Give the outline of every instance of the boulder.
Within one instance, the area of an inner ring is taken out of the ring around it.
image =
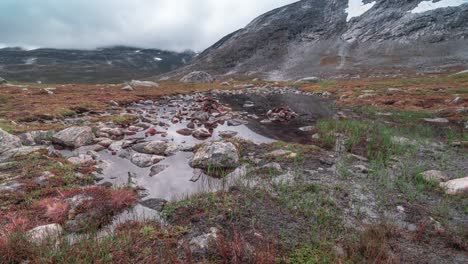
[[[53,143],[68,147],[74,148],[78,148],[82,146],[93,144],[94,140],[94,135],[91,127],[85,127],[71,127],[63,130],[53,135],[52,139]]]
[[[39,226],[27,232],[27,236],[29,240],[30,241],[37,244],[40,244],[49,240],[51,241],[56,240],[60,237],[63,232],[63,228],[58,224],[51,224],[47,225]]]
[[[0,130],[0,154],[2,154],[7,151],[12,149],[21,147],[21,140],[19,137],[12,135],[1,129]]]
[[[199,71],[195,71],[186,75],[182,78],[180,80],[181,82],[188,83],[210,83],[214,82],[214,78],[209,74],[207,72]]]
[[[210,142],[203,145],[195,154],[191,162],[191,166],[195,168],[205,169],[212,168],[236,168],[239,164],[239,153],[235,145],[229,142]]]
[[[147,154],[161,155],[165,155],[165,152],[168,147],[168,143],[164,142],[165,141],[155,140],[157,141],[145,142],[141,143],[134,145],[133,145],[132,149],[137,152]]]
[[[449,120],[445,118],[424,118],[423,120],[426,122],[430,123],[439,124],[445,124],[449,123]]]
[[[0,78],[0,84],[4,84],[8,83],[6,80],[1,77]]]
[[[441,187],[445,189],[447,194],[451,194],[452,195],[464,193],[468,192],[468,177],[463,178],[457,179],[456,179],[445,182],[440,184]]]
[[[159,87],[159,84],[151,81],[146,81],[132,80],[129,84],[130,86],[135,87]]]
[[[129,85],[127,85],[122,88],[121,89],[121,90],[126,91],[134,91],[133,87]]]

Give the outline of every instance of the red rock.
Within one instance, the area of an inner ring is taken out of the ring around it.
[[[147,130],[147,133],[152,136],[154,136],[156,133],[157,132],[155,128],[151,128]]]

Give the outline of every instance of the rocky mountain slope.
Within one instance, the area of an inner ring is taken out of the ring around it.
[[[0,76],[8,80],[27,82],[33,82],[40,81],[46,83],[118,83],[129,80],[147,77],[156,73],[159,74],[173,70],[183,65],[193,57],[194,53],[190,52],[179,53],[159,50],[155,49],[141,49],[129,47],[112,47],[93,50],[71,50],[49,49],[38,49],[29,51],[18,48],[8,48],[0,49]]]
[[[279,8],[262,15],[243,28],[225,37],[202,53],[192,64],[177,71],[175,75],[195,70],[204,70],[217,75],[228,74],[261,74],[268,79],[290,79],[313,75],[324,76],[347,76],[373,74],[383,74],[421,71],[428,72],[464,69],[468,62],[468,3],[453,7],[438,8],[424,12],[415,12],[420,4],[433,4],[420,0],[380,0],[374,1],[366,0],[361,3],[372,7],[363,14],[348,20],[347,8],[350,0],[303,0],[292,4]]]

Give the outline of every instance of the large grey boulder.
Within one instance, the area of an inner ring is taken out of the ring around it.
[[[13,149],[21,147],[21,139],[18,137],[14,135],[12,135],[5,131],[1,129],[0,130],[0,154],[2,154],[7,151]]]
[[[201,71],[194,71],[184,76],[180,81],[186,83],[210,83],[214,82],[214,79],[209,73]]]
[[[228,168],[236,168],[239,164],[239,153],[235,145],[229,142],[210,142],[203,145],[195,154],[191,162],[191,166],[195,168],[205,169],[212,168],[219,168],[223,169]]]
[[[1,162],[17,157],[27,155],[40,150],[44,148],[40,146],[25,146],[23,147],[22,147],[10,149],[1,154],[0,155],[0,162]]]
[[[0,84],[5,84],[8,82],[6,80],[1,77],[0,78]]]
[[[85,127],[71,127],[63,130],[55,134],[52,139],[53,143],[68,147],[74,148],[78,148],[82,146],[89,145],[93,144],[94,139],[94,135],[91,127]]]
[[[165,158],[164,157],[156,155],[145,154],[141,153],[136,153],[132,155],[130,160],[131,160],[132,163],[137,166],[143,168],[149,167],[163,160]]]

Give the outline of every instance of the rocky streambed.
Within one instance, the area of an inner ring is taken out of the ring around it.
[[[69,161],[79,167],[95,167],[93,174],[97,185],[112,188],[129,186],[138,190],[140,204],[134,208],[132,213],[127,212],[123,214],[124,218],[148,216],[155,217],[167,201],[174,201],[196,193],[219,190],[227,187],[237,179],[246,174],[246,167],[240,165],[243,157],[236,141],[247,140],[255,145],[267,144],[279,140],[297,142],[309,142],[311,137],[309,128],[317,118],[333,115],[326,102],[314,95],[286,87],[259,87],[247,90],[217,91],[184,95],[167,96],[153,100],[138,101],[126,106],[119,106],[115,102],[109,112],[87,115],[49,122],[61,122],[71,127],[58,132],[44,131],[27,133],[17,137],[8,135],[5,142],[9,145],[8,150],[2,153],[3,160],[42,149],[47,147],[49,155],[66,157]],[[102,122],[95,124],[89,124],[89,120],[98,116],[133,120],[126,124],[117,124],[113,122]],[[254,159],[254,150],[247,158]],[[122,221],[122,215],[115,218]]]

